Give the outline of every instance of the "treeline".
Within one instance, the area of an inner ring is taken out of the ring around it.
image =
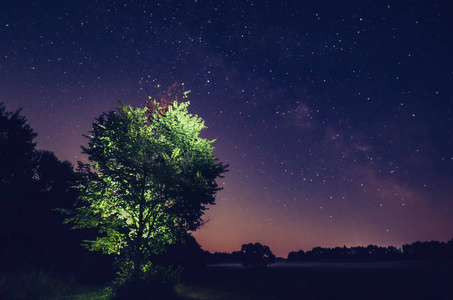
[[[86,238],[94,234],[94,230],[77,231],[71,230],[71,226],[62,222],[67,217],[55,209],[72,209],[77,201],[77,196],[70,185],[77,179],[71,163],[67,161],[61,161],[50,151],[36,149],[36,144],[34,140],[37,135],[27,123],[25,118],[20,114],[20,110],[13,112],[7,112],[4,105],[0,102],[0,203],[1,207],[0,226],[0,267],[1,271],[34,270],[49,270],[59,273],[71,273],[88,281],[109,279],[115,274],[110,266],[112,263],[110,258],[93,252],[89,252],[80,246]]]
[[[404,257],[410,260],[418,260],[441,261],[453,261],[453,238],[447,242],[432,241],[426,242],[428,241],[422,242],[418,241],[414,243],[410,244],[403,245],[402,249],[403,251]]]
[[[408,260],[433,261],[453,261],[453,239],[446,243],[437,241],[423,242],[418,241],[414,243],[403,245],[402,250],[393,246],[383,247],[373,245],[353,247],[342,247],[328,248],[316,247],[306,252],[302,250],[288,253],[287,261],[293,262],[314,261],[385,261]]]
[[[371,262],[380,261],[432,261],[453,262],[453,239],[447,242],[432,241],[428,242],[422,242],[418,241],[411,244],[404,245],[399,249],[393,246],[383,247],[374,245],[351,247],[340,247],[330,248],[316,247],[306,252],[302,250],[290,252],[287,257],[288,262]],[[219,264],[242,263],[243,255],[243,251],[234,251],[230,253],[224,252],[219,252],[211,253],[205,250],[199,260],[206,264]]]
[[[328,248],[316,247],[306,252],[302,250],[291,252],[288,255],[287,260],[292,262],[305,261],[349,261],[353,260],[362,261],[395,260],[401,259],[402,255],[401,251],[395,247],[391,246],[387,247],[382,247],[373,245],[369,245],[365,247],[361,246],[347,248],[349,247],[342,247]]]

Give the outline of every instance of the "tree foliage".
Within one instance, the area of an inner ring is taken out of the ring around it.
[[[197,270],[197,269],[206,265],[206,253],[201,247],[196,240],[190,233],[187,236],[175,244],[169,245],[165,253],[158,255],[154,255],[151,260],[163,266],[181,266],[185,272]]]
[[[27,191],[19,188],[19,185],[24,185],[24,181],[31,182],[36,164],[34,158],[35,144],[34,139],[37,135],[26,122],[26,118],[20,114],[20,109],[14,112],[7,112],[3,103],[0,103],[0,188],[2,192],[0,197],[9,198],[15,195],[17,196]]]
[[[369,245],[365,247],[361,246],[352,247],[348,248],[347,246],[331,248],[315,247],[311,250],[305,252],[301,250],[288,253],[288,261],[322,261],[326,260],[331,261],[373,261],[394,260],[401,259],[401,251],[392,246],[386,247],[382,247],[374,245]]]
[[[116,254],[132,265],[135,270],[146,267],[150,253],[160,253],[168,245],[174,243],[188,231],[194,231],[203,224],[202,217],[209,204],[214,204],[216,192],[220,189],[215,181],[227,170],[213,155],[212,141],[199,137],[200,131],[205,128],[204,121],[197,116],[188,113],[189,102],[179,103],[174,101],[163,114],[159,109],[149,117],[146,109],[135,109],[129,106],[120,106],[117,110],[103,114],[95,120],[87,147],[82,147],[84,153],[88,155],[89,164],[79,163],[80,179],[76,186],[83,204],[69,221],[73,221],[76,228],[98,227],[100,234],[95,240],[87,241],[86,246],[90,249]]]
[[[250,243],[248,244],[243,244],[241,248],[241,264],[244,266],[266,266],[275,263],[275,256],[272,252],[268,246],[257,243]]]
[[[453,262],[453,238],[447,242],[431,241],[423,241],[425,242],[418,241],[411,244],[406,244],[402,246],[404,257],[410,260],[435,261],[449,262]]]
[[[163,93],[159,95],[159,101],[156,100],[149,96],[150,100],[145,102],[147,109],[147,114],[150,119],[157,116],[161,116],[167,112],[169,108],[175,101],[180,102],[187,97],[187,95],[191,91],[185,91],[183,83],[176,82],[167,88],[168,89]]]
[[[77,246],[83,241],[82,234],[72,231],[69,227],[62,224],[63,216],[54,210],[58,208],[72,208],[76,200],[76,193],[70,187],[75,178],[73,167],[68,161],[61,161],[50,151],[36,149],[34,139],[37,136],[19,110],[9,113],[1,102],[0,104],[0,202],[2,214],[0,221],[0,266],[1,270],[24,268],[48,268],[52,265],[53,271],[62,271],[85,272],[87,266],[81,262],[89,260],[99,262],[99,258],[91,254],[86,255]],[[89,268],[96,268],[95,264],[91,264]]]

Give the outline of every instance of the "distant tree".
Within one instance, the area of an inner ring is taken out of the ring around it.
[[[87,147],[82,147],[83,153],[88,155],[89,164],[79,163],[78,173],[81,177],[76,186],[84,206],[77,208],[75,215],[67,220],[74,222],[76,228],[98,228],[100,234],[93,240],[87,241],[86,246],[90,249],[118,255],[124,266],[134,276],[143,276],[150,267],[149,256],[165,250],[166,246],[176,243],[180,239],[203,224],[202,216],[208,205],[214,203],[216,192],[220,190],[215,181],[227,170],[213,155],[212,141],[198,137],[200,131],[205,128],[203,120],[188,113],[188,102],[182,103],[173,102],[167,109],[162,110],[158,107],[151,115],[147,115],[147,109],[135,109],[129,106],[120,106],[117,110],[101,115],[94,123]]]
[[[299,261],[303,261],[305,258],[305,252],[302,250],[298,250],[300,251],[294,252],[294,251],[289,253],[287,259],[289,261],[294,261],[292,262]]]
[[[453,261],[453,239],[446,243],[437,241],[429,241],[422,242],[418,241],[410,244],[403,245],[403,249],[404,257],[411,260],[439,261]]]
[[[383,261],[394,260],[402,258],[401,251],[392,246],[386,247],[381,247],[374,245],[369,245],[365,247],[360,246],[347,248],[346,246],[331,248],[315,247],[305,253],[302,249],[297,252],[290,252],[288,255],[288,261]]]
[[[261,245],[260,243],[251,243],[247,244],[243,244],[241,248],[241,264],[244,266],[266,266],[275,263],[275,255],[271,251],[269,247],[265,245]]]

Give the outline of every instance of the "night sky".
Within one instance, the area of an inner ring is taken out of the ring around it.
[[[118,107],[118,101],[142,108],[149,95],[156,95],[177,80],[191,90],[189,111],[202,117],[208,127],[202,136],[217,140],[215,154],[230,167],[230,172],[218,182],[224,189],[206,215],[211,220],[194,234],[204,249],[211,251],[237,251],[243,243],[258,242],[268,245],[276,255],[285,257],[289,251],[309,250],[313,247],[355,246],[372,244],[386,246],[429,240],[445,241],[453,238],[453,9],[449,1],[207,1],[200,0],[166,1],[77,1],[73,0],[21,1],[5,0],[0,3],[0,98],[9,112],[22,107],[29,124],[37,134],[38,148],[54,151],[59,159],[74,162],[85,159],[79,151],[96,116]]]

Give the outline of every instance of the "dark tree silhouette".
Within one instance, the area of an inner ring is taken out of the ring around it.
[[[8,199],[26,197],[28,190],[23,188],[26,185],[31,185],[36,163],[34,158],[35,144],[34,139],[37,135],[26,122],[26,118],[20,115],[20,109],[13,113],[7,112],[3,103],[0,103],[0,199]]]
[[[205,251],[205,253],[207,264],[223,264],[236,263],[240,263],[242,254],[241,251],[234,251],[231,253],[224,252],[220,252],[210,253],[209,251]]]
[[[52,269],[56,271],[79,273],[81,277],[88,278],[94,273],[100,277],[99,270],[106,270],[104,261],[85,251],[79,246],[86,237],[86,233],[74,232],[68,226],[62,224],[64,217],[54,209],[59,208],[72,208],[76,200],[76,192],[69,187],[75,178],[72,164],[66,161],[60,162],[53,152],[35,149],[34,139],[37,135],[27,123],[25,117],[20,115],[20,109],[13,113],[6,111],[4,105],[0,103],[0,209],[2,213],[0,219],[0,269],[4,270],[21,268],[34,269],[39,268]],[[101,268],[97,268],[99,262],[103,264]]]
[[[168,247],[166,252],[160,255],[152,256],[151,261],[160,265],[171,266],[181,266],[185,270],[195,270],[206,265],[206,257],[205,253],[194,237],[190,234],[187,234],[187,236],[177,243],[169,246]]]
[[[288,255],[288,261],[384,261],[402,259],[402,252],[393,246],[386,247],[382,247],[374,245],[369,245],[365,247],[360,246],[347,248],[347,246],[331,248],[315,247],[311,250],[305,252],[302,250],[295,252],[290,252]]]
[[[241,248],[241,264],[244,266],[266,266],[275,263],[275,255],[271,251],[269,247],[265,245],[261,245],[260,243],[251,243],[247,244],[243,244]]]
[[[410,260],[436,261],[453,261],[453,239],[452,239],[446,243],[437,241],[428,241],[422,242],[418,241],[410,244],[403,245],[403,252],[406,258]]]
[[[13,113],[7,112],[2,102],[0,105],[0,200],[2,215],[0,219],[0,251],[1,263],[9,265],[17,263],[18,259],[15,259],[15,254],[19,250],[23,255],[28,241],[23,237],[27,232],[23,222],[28,223],[29,211],[29,204],[35,190],[33,177],[36,166],[36,162],[34,158],[35,144],[33,141],[36,135],[27,123],[25,117],[20,115],[21,109]]]
[[[305,252],[302,250],[298,250],[300,251],[294,251],[289,253],[287,259],[289,261],[301,261],[305,260]]]

